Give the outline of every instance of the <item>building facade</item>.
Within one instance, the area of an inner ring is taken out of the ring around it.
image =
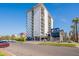
[[[27,27],[26,25],[27,28],[26,27],[27,32],[27,37],[29,37],[33,38],[37,36],[39,37],[44,36],[45,36],[49,33],[50,33],[52,27],[53,29],[53,19],[50,14],[49,14],[47,9],[46,8],[43,4],[38,4],[31,9],[32,10],[27,11],[27,22],[26,20],[27,23]]]

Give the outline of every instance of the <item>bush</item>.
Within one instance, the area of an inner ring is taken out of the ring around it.
[[[14,40],[18,41],[26,41],[26,38],[25,37],[21,37]]]

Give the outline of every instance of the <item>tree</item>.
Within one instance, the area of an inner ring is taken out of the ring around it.
[[[16,40],[16,36],[14,34],[11,36],[11,40]]]
[[[72,33],[71,40],[75,41],[75,26],[73,25],[71,25],[71,30],[72,28],[71,33]]]
[[[78,42],[78,36],[77,25],[79,22],[79,18],[77,17],[73,19],[72,22],[74,23],[75,29],[75,42]]]
[[[20,33],[20,40],[25,42],[26,40],[26,33]]]
[[[3,37],[5,37],[5,39],[10,40],[10,36],[8,35]]]

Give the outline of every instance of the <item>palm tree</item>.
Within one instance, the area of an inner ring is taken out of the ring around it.
[[[78,42],[78,36],[77,25],[79,22],[79,18],[77,17],[73,19],[72,22],[74,23],[75,29],[75,42]]]
[[[72,28],[71,33],[72,33],[71,40],[75,41],[75,26],[73,25],[71,25],[71,30]]]

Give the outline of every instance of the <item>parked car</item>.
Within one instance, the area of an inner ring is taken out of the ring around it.
[[[10,44],[6,41],[0,40],[0,48],[4,48],[9,46]]]
[[[8,42],[13,43],[17,42],[15,41],[17,40],[8,40]]]
[[[17,41],[15,40],[1,40],[4,41],[14,43]]]

